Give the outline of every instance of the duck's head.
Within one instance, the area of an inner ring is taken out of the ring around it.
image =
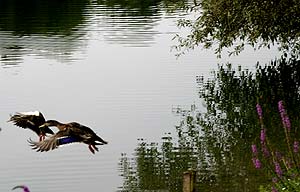
[[[53,126],[57,126],[62,124],[61,123],[55,120],[47,120],[44,124],[39,127],[42,128]]]
[[[24,185],[19,185],[21,186],[16,186],[13,188],[11,189],[13,190],[18,188],[22,188],[23,190],[23,192],[30,192],[29,188],[28,187]]]

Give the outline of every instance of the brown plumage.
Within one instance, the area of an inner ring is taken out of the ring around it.
[[[44,117],[42,113],[38,111],[33,111],[35,112],[18,112],[10,117],[9,122],[13,122],[13,124],[17,126],[22,128],[27,129],[27,128],[35,132],[39,137],[40,141],[44,139],[47,133],[48,134],[54,134],[54,133],[49,127],[45,126],[44,125],[41,129],[40,126],[42,125],[46,122]]]
[[[89,149],[92,153],[96,153],[94,152],[99,150],[96,146],[97,145],[103,145],[108,143],[101,138],[91,129],[90,128],[75,122],[73,122],[65,124],[59,122],[55,120],[47,120],[41,127],[45,126],[47,127],[56,126],[59,130],[57,133],[46,139],[42,141],[38,142],[36,142],[29,140],[30,145],[35,149],[40,152],[52,150],[57,148],[58,146],[75,142],[82,142],[88,145]]]

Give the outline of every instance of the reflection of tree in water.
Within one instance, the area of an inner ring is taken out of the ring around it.
[[[166,8],[171,11],[175,10],[171,8],[180,8],[180,5],[183,5],[189,2],[185,0],[178,0],[174,1],[170,0],[142,0],[144,1],[136,0],[97,0],[96,2],[99,4],[104,5],[111,8],[116,7],[118,7],[125,10],[128,10],[126,13],[124,12],[123,16],[132,16],[130,17],[137,16],[157,16],[161,10],[162,8]],[[135,10],[133,11],[129,11],[130,10]]]
[[[119,191],[141,191],[161,189],[171,191],[182,191],[182,173],[189,168],[195,169],[197,173],[197,190],[202,191],[257,191],[260,185],[269,182],[265,172],[255,170],[251,161],[251,152],[250,147],[252,143],[257,141],[260,129],[255,108],[257,102],[263,105],[264,116],[270,142],[281,147],[281,140],[284,136],[277,108],[277,103],[280,99],[285,101],[289,115],[295,127],[299,126],[299,107],[294,107],[300,105],[299,85],[300,75],[299,61],[282,59],[263,67],[257,66],[256,73],[239,69],[235,70],[230,66],[220,66],[218,71],[207,81],[199,77],[200,96],[206,103],[206,112],[202,113],[196,110],[182,111],[182,120],[180,125],[176,127],[176,137],[167,136],[162,138],[161,144],[151,144],[141,141],[136,150],[135,159],[130,159],[125,154],[121,159],[121,167],[124,184]]]
[[[2,0],[0,3],[0,27],[1,31],[10,31],[19,36],[29,35],[36,34],[41,34],[70,35],[76,26],[82,23],[84,19],[84,9],[88,2],[87,0],[67,0],[61,1],[57,0],[47,1],[40,1],[30,0],[26,1],[18,0]]]
[[[85,31],[79,30],[80,26],[85,22],[84,11],[89,1],[85,0],[67,0],[61,1],[57,0],[49,1],[40,1],[30,0],[26,1],[18,0],[4,0],[0,2],[0,45],[1,63],[5,66],[17,65],[22,59],[23,55],[36,54],[51,58],[61,59],[67,61],[76,49],[81,46],[82,47],[83,42],[77,41],[81,37],[85,35]]]
[[[163,18],[166,11],[166,7],[175,7],[180,1],[173,2],[169,1],[139,1],[135,0],[127,1],[99,1],[77,0],[49,0],[42,1],[30,0],[26,1],[18,0],[1,0],[0,5],[0,62],[5,66],[17,65],[21,62],[24,55],[34,54],[48,58],[62,60],[66,62],[72,60],[72,56],[84,50],[86,44],[91,36],[98,38],[103,37],[106,42],[116,44],[121,44],[127,46],[142,47],[146,47],[154,43],[154,38],[159,32],[155,28]],[[22,47],[16,52],[6,47]],[[173,15],[177,18],[177,13]],[[94,34],[87,34],[90,32]]]
[[[97,18],[92,21],[93,25],[97,25],[97,27],[103,34],[105,41],[112,44],[120,44],[131,47],[147,47],[155,43],[155,37],[161,33],[161,31],[158,31],[157,26],[159,22],[168,18],[178,18],[180,14],[176,13],[171,13],[171,8],[174,12],[178,4],[182,4],[187,3],[183,0],[174,2],[166,1],[161,1],[157,0],[153,1],[145,0],[141,1],[137,0],[129,0],[131,1],[124,0],[118,1],[114,0],[110,1],[104,0],[99,0],[92,5],[95,7],[93,12]],[[172,31],[168,31],[168,33],[172,33]]]

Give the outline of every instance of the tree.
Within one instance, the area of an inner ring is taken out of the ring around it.
[[[177,26],[191,29],[187,36],[175,35],[180,44],[175,47],[180,55],[200,45],[206,48],[214,47],[216,53],[219,57],[224,48],[230,48],[230,54],[239,54],[244,48],[248,44],[256,49],[263,47],[269,47],[273,45],[278,45],[281,51],[295,55],[299,54],[300,46],[300,5],[299,0],[201,0],[199,3],[194,0],[194,4],[184,7],[189,12],[195,13],[198,17],[195,19],[180,19]]]

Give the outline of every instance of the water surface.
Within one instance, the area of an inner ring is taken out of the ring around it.
[[[1,155],[0,174],[0,191],[9,191],[14,185],[25,184],[33,191],[56,192],[65,191],[115,191],[123,184],[118,165],[122,153],[131,154],[138,143],[137,138],[144,138],[150,141],[159,142],[162,135],[166,132],[171,132],[179,120],[172,112],[172,106],[188,106],[194,103],[201,105],[197,95],[196,75],[207,75],[219,62],[228,61],[228,57],[218,60],[212,51],[198,49],[176,60],[175,53],[169,50],[176,42],[171,40],[179,30],[176,26],[176,20],[185,16],[182,12],[167,13],[166,7],[175,4],[160,1],[139,3],[134,1],[130,2],[116,2],[75,0],[57,1],[0,1],[0,85],[1,89],[0,128],[0,149]],[[47,153],[38,153],[30,149],[26,140],[30,138],[37,139],[33,132],[18,128],[7,122],[10,113],[29,110],[40,110],[47,119],[56,119],[63,122],[76,121],[89,126],[110,143],[100,148],[100,153],[92,155],[85,144],[72,144]],[[256,53],[249,51],[238,58],[229,59],[237,64],[254,65],[258,60],[267,61],[274,56],[273,50]]]

